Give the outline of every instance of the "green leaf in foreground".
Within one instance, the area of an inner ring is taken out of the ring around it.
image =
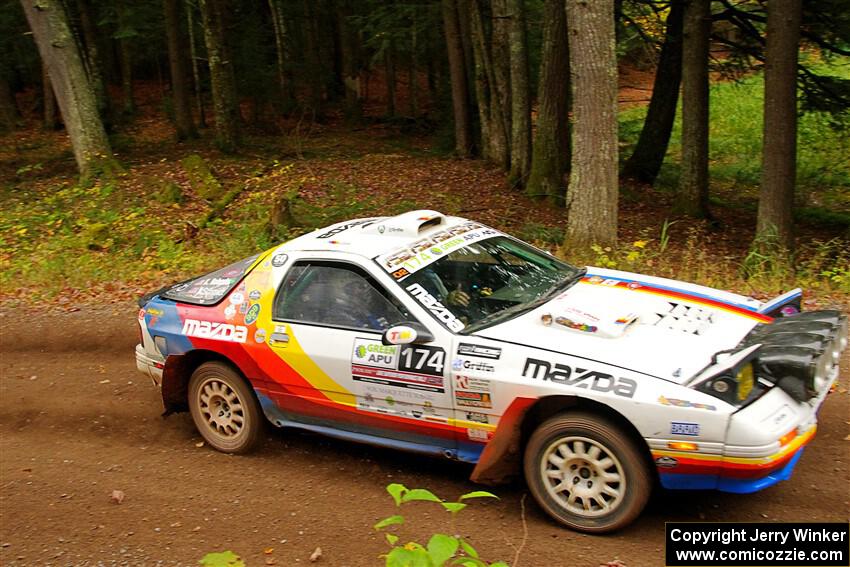
[[[392,525],[395,525],[404,523],[404,518],[400,515],[394,515],[384,519],[380,521],[374,525],[374,529],[379,530]]]
[[[432,561],[435,566],[441,566],[448,560],[453,557],[459,547],[459,543],[456,538],[443,534],[434,534],[429,541],[427,545],[427,551]]]
[[[238,555],[233,552],[228,550],[228,551],[208,553],[198,562],[204,567],[245,567],[245,564]]]
[[[404,485],[397,483],[391,483],[386,488],[387,492],[391,495],[397,506],[401,506],[400,505],[402,501],[401,499],[404,494],[408,492],[408,489]]]
[[[401,501],[403,503],[414,501],[428,501],[442,503],[440,499],[430,491],[426,489],[413,489],[408,491],[402,496]]]
[[[445,509],[453,514],[455,514],[466,507],[468,506],[464,503],[456,502],[443,502],[442,505]]]
[[[487,491],[473,491],[460,496],[459,500],[462,501],[466,499],[477,498],[493,498],[498,499],[499,497]]]

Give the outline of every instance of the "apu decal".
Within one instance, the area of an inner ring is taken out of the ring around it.
[[[188,336],[232,342],[245,343],[247,338],[247,327],[223,323],[218,323],[206,321],[200,321],[192,319],[186,319],[182,329],[182,333]]]
[[[409,293],[415,298],[451,330],[455,332],[459,332],[464,329],[464,324],[454,316],[454,314],[434,297],[418,283],[414,283],[406,288]]]
[[[564,364],[551,364],[546,361],[527,357],[522,373],[524,377],[529,376],[535,379],[540,378],[545,381],[550,381],[579,388],[588,388],[600,392],[610,392],[623,397],[632,398],[636,390],[637,384],[634,380],[627,378],[616,378],[609,374],[597,371],[578,368],[574,369]]]

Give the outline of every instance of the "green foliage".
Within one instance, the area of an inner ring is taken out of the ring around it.
[[[207,553],[198,563],[204,567],[245,567],[245,564],[240,557],[231,551]]]
[[[460,565],[472,567],[509,567],[504,562],[488,563],[480,559],[477,550],[460,536],[454,536],[438,533],[431,536],[425,546],[412,540],[403,545],[398,545],[399,536],[392,533],[384,533],[391,550],[383,556],[388,567],[440,567],[446,565]],[[428,489],[409,489],[400,483],[393,483],[386,487],[396,506],[412,502],[433,502],[439,504],[451,514],[451,524],[453,529],[456,515],[468,505],[461,501],[479,498],[498,498],[488,491],[475,491],[462,495],[456,502],[444,502]],[[383,519],[374,525],[374,529],[379,531],[389,527],[403,525],[405,521],[403,516],[396,514]]]
[[[763,111],[763,76],[759,73],[734,81],[714,83],[710,91],[710,174],[713,194],[729,194],[737,199],[757,200],[761,174]],[[817,206],[820,199],[828,207],[838,205],[850,210],[850,203],[846,202],[850,180],[850,139],[842,122],[825,112],[808,111],[801,113],[798,123],[798,144],[797,185],[800,205]],[[656,186],[663,189],[676,190],[681,153],[681,106],[672,133],[667,156]],[[638,138],[646,111],[646,107],[636,107],[620,112],[620,139],[623,150],[620,155],[626,159]],[[850,64],[815,67],[850,79]]]
[[[210,201],[214,201],[220,198],[224,195],[224,189],[218,179],[214,176],[206,162],[198,154],[192,154],[180,160],[193,191],[200,197]]]
[[[559,228],[548,226],[535,222],[530,222],[521,226],[517,233],[517,237],[532,243],[541,243],[547,245],[560,245],[564,240],[564,232],[563,228]]]

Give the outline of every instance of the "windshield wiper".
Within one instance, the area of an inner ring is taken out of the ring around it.
[[[459,334],[466,335],[475,331],[489,327],[505,319],[530,311],[552,299],[554,296],[575,284],[586,274],[587,268],[581,268],[576,271],[576,273],[563,279],[555,284],[544,294],[540,297],[532,301],[526,303],[522,303],[491,314],[471,324],[462,330]]]

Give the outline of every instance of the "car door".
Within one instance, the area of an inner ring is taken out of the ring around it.
[[[273,305],[273,330],[267,343],[285,361],[286,371],[273,379],[274,399],[293,421],[318,428],[331,428],[333,432],[380,438],[430,452],[443,452],[455,449],[454,433],[449,424],[452,413],[451,392],[448,382],[448,350],[437,344],[383,345],[381,334],[391,326],[402,323],[419,323],[407,307],[370,273],[356,262],[326,258],[301,258],[294,262],[281,280]]]

